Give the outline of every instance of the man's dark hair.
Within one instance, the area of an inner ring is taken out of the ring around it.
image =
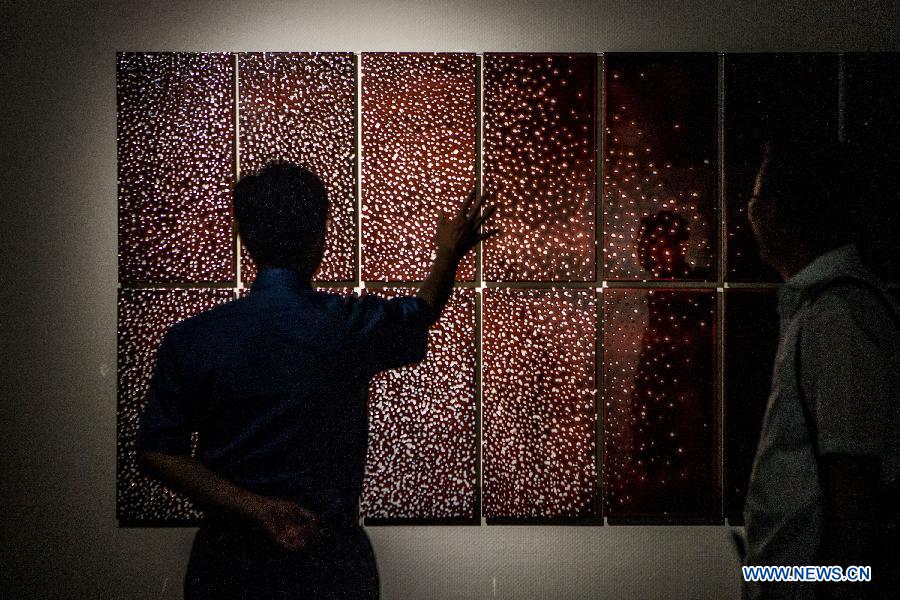
[[[252,257],[260,264],[273,267],[290,267],[308,271],[310,275],[317,267],[320,256],[328,210],[327,196],[324,184],[319,177],[307,169],[287,162],[272,162],[258,172],[241,178],[234,188],[234,212],[242,240]]]
[[[855,203],[853,183],[855,177],[851,157],[843,144],[835,141],[831,143],[813,142],[791,138],[781,138],[770,141],[766,146],[766,162],[761,195],[772,199],[791,228],[807,242],[823,250],[833,249],[854,239]]]

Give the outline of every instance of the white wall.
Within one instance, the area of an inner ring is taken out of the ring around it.
[[[115,52],[121,50],[465,50],[469,51],[760,50],[856,50],[897,48],[896,29],[900,12],[895,3],[866,3],[866,9],[828,2],[802,2],[766,15],[762,9],[719,3],[477,1],[433,3],[406,1],[244,2],[225,7],[174,0],[159,2],[146,0],[85,9],[67,1],[54,7],[3,4],[2,125],[2,192],[0,306],[0,438],[2,445],[3,597],[178,599],[193,529],[118,529],[115,514],[116,240]],[[723,598],[737,595],[738,573],[724,527],[384,527],[369,530],[380,562],[384,598]]]

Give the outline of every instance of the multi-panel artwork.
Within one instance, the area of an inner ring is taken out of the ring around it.
[[[320,291],[409,296],[427,276],[435,253],[434,231],[439,214],[452,215],[474,188],[486,192],[498,209],[488,225],[502,231],[465,257],[443,317],[431,328],[425,361],[376,375],[369,387],[369,443],[360,514],[368,523],[645,523],[739,523],[777,341],[776,275],[760,257],[745,213],[764,141],[788,133],[822,144],[843,138],[859,150],[848,160],[889,161],[900,121],[894,55],[847,54],[427,53],[282,52],[278,53],[120,53],[116,60],[119,223],[117,513],[123,525],[194,523],[201,515],[188,501],[139,473],[134,462],[134,440],[158,346],[170,324],[249,292],[257,272],[232,217],[234,178],[252,174],[274,159],[302,164],[323,178],[329,198],[329,219],[323,261],[313,280]],[[889,214],[871,229],[866,251],[892,272],[893,217]],[[890,189],[892,171],[884,168],[878,180],[858,182],[871,197]],[[863,209],[848,202],[848,216]]]

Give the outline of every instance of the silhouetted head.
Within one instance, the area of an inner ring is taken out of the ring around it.
[[[284,162],[268,163],[259,173],[242,177],[234,189],[234,211],[242,241],[259,267],[284,267],[296,269],[309,279],[315,273],[323,256],[328,214],[328,205],[325,187],[317,175],[302,167]]]
[[[748,216],[763,259],[786,278],[805,263],[819,255],[852,240],[851,214],[848,208],[851,201],[847,193],[851,176],[842,147],[837,144],[806,144],[798,141],[782,140],[766,144],[748,208]]]
[[[676,213],[666,210],[641,218],[641,228],[637,242],[637,247],[641,264],[643,268],[657,278],[667,278],[685,276],[689,269],[686,259],[687,249],[687,242],[690,236],[690,229],[685,219]]]

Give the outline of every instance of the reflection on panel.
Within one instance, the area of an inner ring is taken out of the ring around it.
[[[716,413],[714,359],[715,293],[705,291],[609,289],[604,291],[604,324],[605,508],[608,517],[716,517],[719,513],[717,474]]]
[[[484,279],[496,281],[592,281],[595,277],[595,152],[597,55],[513,54],[487,54],[484,60],[484,190],[495,195],[498,211],[491,224],[503,230],[503,235],[490,240],[484,244]]]
[[[483,328],[483,510],[486,517],[513,518],[564,517],[598,516],[595,440],[595,382],[596,298],[594,290],[553,290],[489,289],[484,292]]]
[[[607,54],[605,70],[606,91],[605,116],[605,235],[604,246],[605,280],[660,279],[715,279],[716,222],[716,153],[717,63],[715,54]]]
[[[475,183],[475,54],[427,54],[377,53],[362,55],[362,261],[363,279],[370,281],[420,280],[426,278],[434,253],[433,238],[439,210],[454,215]],[[456,277],[470,281],[474,275],[474,251],[463,262]]]
[[[728,257],[727,278],[737,281],[778,281],[778,274],[762,262],[747,219],[746,208],[761,160],[763,143],[768,139],[778,139],[788,136],[805,141],[812,147],[838,141],[838,73],[837,56],[832,54],[730,54],[725,56],[725,175],[728,228],[727,241]]]
[[[771,385],[771,378],[778,339],[778,320],[775,291],[728,290],[725,299],[725,485],[726,515],[732,525],[743,524],[743,508],[753,460]]]
[[[230,54],[156,53],[119,53],[117,57],[117,120],[119,280],[124,283],[229,281],[234,278],[231,197],[233,178],[233,68]]]
[[[376,374],[370,386],[370,427],[368,455],[361,510],[367,518],[398,519],[474,518],[476,514],[476,488],[475,319],[475,292],[471,289],[456,289],[438,323],[430,331],[428,355],[422,363]],[[368,292],[390,297],[412,294],[414,290],[391,288]]]
[[[117,516],[120,521],[128,523],[178,523],[198,518],[199,513],[185,498],[166,489],[154,480],[139,473],[135,465],[134,444],[151,377],[155,366],[157,349],[167,329],[175,323],[233,298],[232,290],[191,289],[149,290],[120,289],[118,296],[118,416],[117,449]]]
[[[856,218],[863,233],[863,251],[884,277],[892,281],[900,281],[900,236],[896,235],[900,227],[900,203],[896,202],[900,194],[900,68],[900,53],[848,53],[844,60],[845,137],[851,148],[851,168],[853,189],[848,193],[852,203],[847,215]]]
[[[242,175],[258,172],[269,161],[282,160],[301,165],[316,173],[326,185],[332,221],[327,233],[325,253],[319,270],[313,278],[319,281],[348,281],[354,279],[356,255],[356,115],[356,60],[352,53],[255,53],[239,55],[239,88],[240,166]],[[246,251],[242,249],[242,280],[252,282],[256,268]]]

